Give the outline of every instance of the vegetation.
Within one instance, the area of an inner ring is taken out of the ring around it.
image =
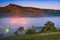
[[[14,34],[17,35],[18,35],[18,31],[15,31]]]
[[[5,38],[0,39],[1,40],[60,40],[60,32],[47,32],[43,33],[33,34],[31,34],[21,36],[17,36]]]
[[[56,28],[54,23],[50,21],[47,21],[47,22],[44,26],[42,30],[42,32],[46,31],[44,32],[48,31],[49,33],[49,31],[54,32],[52,31],[57,31],[57,28]]]
[[[19,32],[21,32],[21,34],[23,30],[24,32],[24,27],[20,27],[17,29],[18,30],[14,32],[15,35],[19,35],[18,31]]]
[[[35,32],[35,30],[29,29],[28,29],[26,33],[27,34],[34,34]]]
[[[44,26],[43,28],[42,26],[42,31],[39,33],[44,32],[52,32],[57,31],[57,28],[55,28],[55,24],[53,22],[49,21],[47,21],[47,22]],[[36,33],[35,30],[36,30],[34,26],[32,26],[32,28],[27,29],[26,34],[32,34]],[[22,33],[23,30],[24,32],[24,27],[19,27],[18,30],[13,34],[18,35],[18,32]]]
[[[26,32],[26,35],[21,35],[23,36],[19,35],[18,34],[18,30],[20,32],[24,31],[24,27],[19,27],[17,31],[15,33],[16,36],[5,38],[0,38],[0,40],[60,40],[60,30],[57,31],[57,28],[55,28],[55,24],[53,22],[49,21],[47,21],[47,22],[44,26],[42,30],[42,32],[36,33],[33,25],[31,29],[30,27]]]

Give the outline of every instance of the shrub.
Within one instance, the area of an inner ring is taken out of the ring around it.
[[[28,29],[26,32],[26,34],[34,34],[35,32],[36,31],[32,29]]]

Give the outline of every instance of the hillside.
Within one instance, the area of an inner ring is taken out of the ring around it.
[[[10,17],[14,16],[23,17],[45,17],[56,16],[60,16],[60,10],[47,9],[43,9],[31,7],[25,7],[14,4],[10,4],[4,7],[0,7],[0,17]]]
[[[34,34],[30,34],[21,36],[17,36],[5,38],[0,38],[0,40],[60,40],[60,32],[48,32],[46,33],[42,33]]]

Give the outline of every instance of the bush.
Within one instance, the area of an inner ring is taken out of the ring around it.
[[[35,30],[29,29],[26,31],[26,34],[34,34],[35,32]]]
[[[16,35],[18,35],[18,32],[16,31],[13,33]]]

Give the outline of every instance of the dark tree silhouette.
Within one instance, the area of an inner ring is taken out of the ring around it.
[[[15,31],[14,34],[17,35],[18,35],[18,31]]]
[[[18,30],[14,32],[15,35],[19,35],[18,31],[19,32],[22,33],[23,30],[24,32],[24,27],[20,27],[17,29]]]
[[[26,32],[26,34],[34,34],[35,32],[36,31],[32,29],[28,29]]]
[[[35,29],[34,26],[30,26],[33,28],[29,28],[26,32],[26,34],[34,34],[35,33]]]
[[[24,27],[20,27],[19,26],[18,31],[22,32],[24,29]]]
[[[43,31],[56,31],[58,29],[55,28],[55,24],[53,23],[54,22],[48,21],[47,22],[44,26],[42,30]]]

